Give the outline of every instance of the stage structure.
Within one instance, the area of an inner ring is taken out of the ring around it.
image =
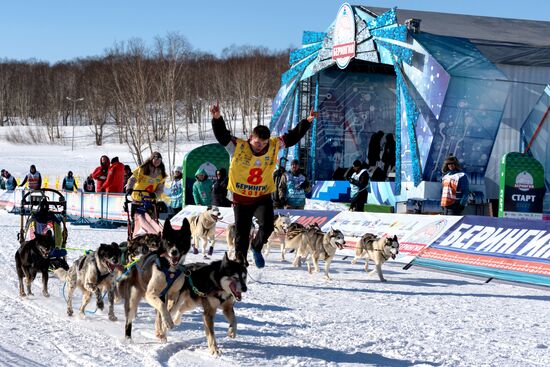
[[[409,19],[406,25],[398,23],[396,7],[379,14],[363,6],[342,4],[336,19],[325,32],[304,32],[301,48],[291,52],[289,70],[282,75],[280,89],[274,100],[271,128],[280,134],[306,116],[312,106],[320,112],[308,136],[300,144],[282,153],[292,158],[298,158],[306,169],[308,176],[318,182],[314,196],[334,200],[345,198],[346,182],[337,181],[356,158],[368,163],[372,174],[377,166],[382,182],[372,183],[368,202],[393,205],[397,202],[412,197],[428,198],[440,196],[441,165],[449,154],[455,155],[468,175],[473,189],[485,192],[485,177],[512,83],[504,73],[480,51],[470,39],[420,31],[420,19]]]

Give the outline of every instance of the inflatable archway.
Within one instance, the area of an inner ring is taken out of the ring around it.
[[[194,204],[192,192],[193,183],[196,181],[195,174],[199,168],[203,168],[207,172],[210,179],[215,179],[215,173],[218,168],[229,168],[230,158],[228,153],[224,147],[217,143],[201,146],[187,153],[184,158],[182,173],[183,175],[184,205],[190,205]]]

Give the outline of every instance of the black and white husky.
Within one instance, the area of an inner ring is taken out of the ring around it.
[[[229,324],[228,337],[236,338],[237,326],[234,309],[234,302],[242,300],[242,293],[247,292],[247,268],[240,263],[229,259],[226,252],[223,259],[209,264],[201,263],[194,263],[185,265],[184,283],[177,293],[171,293],[166,301],[171,304],[170,311],[175,325],[181,324],[182,314],[197,307],[202,308],[204,326],[208,347],[211,354],[218,355],[220,351],[215,340],[214,327],[214,320],[217,309],[221,308],[225,317]],[[167,331],[162,328],[162,323],[156,322],[156,329],[161,335]]]

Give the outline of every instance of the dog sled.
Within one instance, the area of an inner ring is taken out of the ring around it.
[[[43,188],[45,189],[31,190],[25,193],[22,198],[20,204],[20,230],[18,234],[18,239],[21,245],[28,241],[33,240],[37,234],[45,235],[50,234],[53,236],[55,247],[50,254],[50,258],[66,257],[66,244],[68,235],[66,223],[67,219],[66,210],[67,206],[65,198],[63,194],[57,190]]]
[[[124,209],[127,215],[128,240],[148,234],[160,234],[163,228],[159,221],[158,208],[155,194],[144,190],[134,190],[130,193],[127,193],[125,197],[125,202]],[[139,202],[132,199],[132,193],[137,193],[141,199]]]

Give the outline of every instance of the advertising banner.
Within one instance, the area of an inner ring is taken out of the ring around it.
[[[331,227],[342,231],[345,237],[346,243],[343,250],[338,250],[337,254],[341,256],[354,256],[356,244],[365,233],[370,233],[380,236],[392,237],[396,234],[400,243],[400,253],[395,260],[401,263],[409,263],[420,252],[427,247],[462,218],[458,216],[396,214],[374,213],[327,210],[297,210],[279,209],[274,212],[280,215],[289,215],[292,223],[296,222],[306,226],[317,223],[323,231],[328,231]],[[219,208],[223,218],[217,225],[216,237],[223,241],[228,224],[234,223],[233,208]],[[183,218],[199,214],[205,211],[207,207],[190,205],[183,208],[171,221],[172,225],[176,228],[180,228]]]
[[[340,69],[345,69],[348,65],[351,59],[355,57],[356,52],[355,27],[355,16],[352,8],[349,4],[345,3],[339,9],[334,28],[333,35],[332,60],[335,60]]]
[[[181,211],[170,220],[171,223],[174,228],[178,229],[180,228],[184,218],[189,218],[190,216],[199,215],[204,212],[208,208],[205,206],[188,205],[183,207]],[[234,223],[234,216],[232,208],[224,207],[219,207],[222,218],[216,225],[216,233],[215,238],[224,241],[226,229],[228,225]]]
[[[550,286],[550,224],[546,221],[528,221],[517,219],[483,217],[477,216],[464,216],[462,221],[458,222],[428,248],[421,252],[412,264],[420,265],[444,270],[461,272],[483,277]]]
[[[305,226],[316,223],[323,229],[327,224],[331,223],[331,221],[340,211],[316,210],[299,210],[277,209],[274,213],[281,215],[289,215],[292,223],[296,222]]]
[[[68,215],[72,215],[79,216],[81,215],[82,203],[82,195],[81,193],[69,192],[64,192],[65,200],[66,198],[67,207],[66,211]]]
[[[80,194],[83,196],[82,203],[82,216],[88,218],[98,218],[96,219],[102,218],[102,193],[88,193],[86,194]]]
[[[521,153],[513,152],[504,155],[501,161],[500,190],[499,195],[499,217],[503,217],[529,219],[543,219],[543,205],[546,188],[544,182],[544,170],[542,165],[535,158]]]
[[[353,256],[355,252],[355,247],[357,243],[364,234],[369,233],[382,237],[390,237],[397,236],[400,244],[400,253],[396,260],[403,263],[409,263],[421,251],[431,244],[448,229],[462,218],[458,216],[396,214],[353,212],[345,211],[339,213],[323,227],[324,231],[332,226],[344,232],[346,242],[344,250],[340,250],[338,254]]]
[[[103,218],[107,220],[118,221],[127,221],[127,215],[124,209],[125,194],[105,194],[103,198]]]
[[[13,208],[14,202],[15,202],[14,197],[15,196],[14,191],[0,190],[0,208],[4,209],[5,208]]]

